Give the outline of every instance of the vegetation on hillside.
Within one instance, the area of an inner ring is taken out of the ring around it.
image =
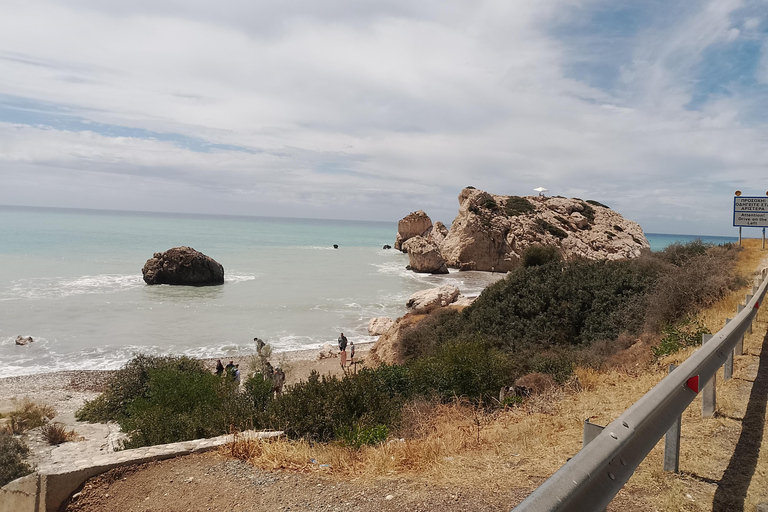
[[[229,379],[211,375],[199,361],[181,357],[154,357],[139,355],[118,372],[107,391],[80,409],[77,418],[92,421],[116,420],[130,437],[127,448],[211,436],[248,428],[284,430],[290,437],[318,441],[338,440],[353,447],[379,442],[401,426],[403,408],[415,400],[446,402],[459,399],[483,408],[492,407],[501,387],[513,384],[517,377],[534,371],[549,374],[558,384],[569,380],[577,362],[599,364],[642,332],[664,333],[666,341],[658,355],[690,344],[702,331],[689,318],[742,283],[734,272],[736,247],[716,247],[697,242],[685,245],[675,244],[663,252],[625,261],[562,261],[557,253],[534,246],[523,259],[524,264],[490,287],[469,307],[460,312],[450,309],[438,310],[402,333],[403,365],[385,365],[341,377],[312,374],[308,380],[288,387],[283,394],[274,397],[270,381],[257,371],[248,377],[242,393]]]

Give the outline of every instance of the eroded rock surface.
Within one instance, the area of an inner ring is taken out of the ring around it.
[[[145,264],[142,270],[144,282],[151,285],[156,284],[185,285],[197,286],[218,285],[224,283],[224,270],[223,266],[211,258],[189,247],[183,246],[156,253]]]
[[[403,243],[409,239],[417,236],[426,237],[430,234],[433,228],[432,222],[428,215],[423,210],[419,210],[409,214],[399,221],[398,226],[398,231],[394,247],[398,250],[403,250]]]
[[[407,308],[415,310],[420,309],[430,309],[436,307],[443,307],[455,302],[459,295],[459,291],[458,287],[451,285],[444,285],[440,287],[424,290],[417,292],[411,295],[406,304]]]
[[[404,251],[408,253],[409,259],[408,269],[421,273],[445,274],[449,273],[446,263],[437,245],[431,241],[419,236],[408,239],[402,246]]]
[[[368,330],[369,335],[373,336],[377,336],[382,335],[390,329],[395,321],[388,317],[377,317],[369,319]]]
[[[459,195],[459,212],[445,238],[439,245],[441,253],[448,267],[470,270],[506,272],[517,266],[525,250],[535,244],[558,246],[565,259],[577,257],[612,260],[638,257],[643,250],[649,250],[650,246],[639,225],[607,207],[594,202],[589,203],[580,199],[533,196],[526,197],[493,195],[478,189],[464,188]]]

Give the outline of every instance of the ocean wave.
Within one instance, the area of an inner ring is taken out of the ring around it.
[[[117,292],[144,286],[144,281],[140,275],[102,274],[93,276],[88,275],[72,278],[55,277],[51,278],[32,278],[13,281],[11,285],[4,294],[4,300],[17,298],[32,299],[60,298],[86,294],[101,294]]]
[[[225,283],[237,283],[249,281],[257,279],[257,274],[248,273],[226,272],[225,275]]]

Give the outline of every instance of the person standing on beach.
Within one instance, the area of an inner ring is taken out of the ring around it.
[[[349,345],[350,347],[350,366],[352,366],[354,364],[355,348],[353,341],[352,343],[351,341]]]
[[[220,377],[221,377],[224,371],[224,367],[220,359],[217,360],[216,369],[216,375]]]
[[[347,352],[346,354],[347,340],[342,331],[338,340],[339,350],[342,369],[346,363]]]

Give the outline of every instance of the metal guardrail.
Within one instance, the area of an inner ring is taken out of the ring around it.
[[[514,509],[514,512],[575,511],[602,511],[629,479],[642,461],[696,397],[699,391],[726,361],[728,356],[750,327],[766,292],[768,285],[764,270],[762,283],[744,309],[709,341],[610,424],[596,437]]]

